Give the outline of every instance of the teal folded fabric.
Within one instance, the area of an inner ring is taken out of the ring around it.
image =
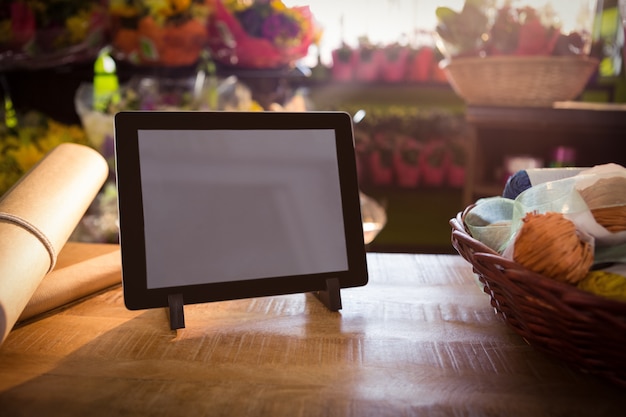
[[[530,212],[539,213],[554,212],[561,213],[575,224],[579,233],[592,241],[594,248],[594,258],[596,263],[626,262],[626,232],[618,232],[612,233],[597,223],[589,207],[578,190],[592,186],[597,180],[611,176],[626,176],[626,169],[613,163],[606,166],[601,166],[580,172],[576,175],[563,178],[553,181],[542,182],[532,186],[519,193],[515,199],[503,197],[494,197],[478,200],[476,204],[465,216],[465,223],[471,235],[482,243],[506,257],[511,256],[507,250],[515,240],[516,233],[522,226],[524,217]]]
[[[501,253],[511,237],[511,222],[513,214],[514,200],[501,197],[492,197],[479,200],[476,204],[465,216],[465,223],[472,237],[478,240],[490,248]]]

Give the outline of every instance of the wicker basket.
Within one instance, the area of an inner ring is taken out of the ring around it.
[[[455,92],[469,104],[476,105],[548,107],[556,101],[573,100],[581,94],[598,65],[598,60],[584,56],[491,56],[486,58],[474,57],[455,58],[442,64],[443,69]]]
[[[606,378],[626,388],[626,303],[603,298],[532,272],[518,264],[501,256],[469,235],[464,225],[464,217],[471,206],[449,221],[452,227],[452,244],[462,257],[472,264],[474,270],[488,295],[497,314],[532,346],[566,362],[574,368]]]

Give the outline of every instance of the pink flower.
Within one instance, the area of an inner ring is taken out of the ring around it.
[[[21,2],[13,2],[11,5],[11,22],[14,41],[19,44],[24,44],[34,37],[36,29],[36,25],[35,16],[31,9],[25,4]]]
[[[559,31],[553,28],[547,28],[543,26],[538,17],[532,17],[519,27],[519,32],[518,45],[515,53],[518,55],[550,55],[559,37],[560,33]]]

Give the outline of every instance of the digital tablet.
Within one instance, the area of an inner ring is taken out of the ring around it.
[[[183,304],[326,290],[326,279],[337,278],[340,288],[364,286],[368,278],[356,170],[352,123],[348,114],[341,112],[177,112],[132,111],[115,114],[115,149],[124,299],[126,307],[133,310],[168,306],[168,295],[182,295]]]

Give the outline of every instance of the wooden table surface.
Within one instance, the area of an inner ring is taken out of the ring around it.
[[[124,308],[121,287],[116,287],[68,307],[15,328],[0,349],[0,416],[13,416],[360,416],[544,416],[616,416],[626,414],[626,390],[575,370],[531,348],[496,317],[466,261],[454,255],[367,254],[371,281],[365,287],[342,290],[343,310],[331,313],[310,293],[185,306],[186,329],[171,331],[165,309],[129,311]]]

